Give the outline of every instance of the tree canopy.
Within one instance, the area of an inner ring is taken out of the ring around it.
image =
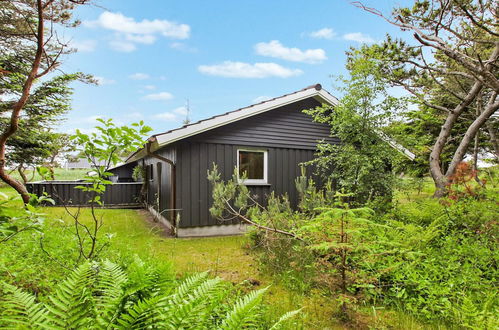
[[[412,33],[412,42],[387,36],[386,40],[380,44],[373,45],[368,49],[378,61],[378,69],[392,86],[402,87],[414,97],[414,102],[424,111],[429,108],[439,117],[440,130],[433,140],[429,160],[430,172],[437,188],[436,195],[441,196],[445,194],[449,179],[455,172],[458,165],[463,159],[479,130],[486,124],[491,127],[489,120],[499,107],[499,83],[497,62],[499,57],[498,7],[496,1],[455,0],[457,1],[431,0],[416,1],[411,8],[396,8],[389,17],[373,8],[369,8],[358,2],[353,3],[358,7],[379,16],[404,31]],[[447,168],[443,167],[443,156],[446,150],[450,151]],[[488,133],[492,139],[492,144],[496,143],[493,128]],[[455,144],[455,148],[447,148],[450,142]]]

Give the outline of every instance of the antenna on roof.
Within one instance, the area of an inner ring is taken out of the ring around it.
[[[186,112],[186,116],[183,122],[183,125],[186,125],[190,123],[191,122],[189,117],[190,113],[190,103],[188,98],[186,98],[186,107],[185,105]]]

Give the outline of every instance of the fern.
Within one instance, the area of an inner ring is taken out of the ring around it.
[[[87,327],[94,323],[92,320],[95,319],[95,309],[91,286],[96,280],[96,270],[91,262],[86,262],[80,266],[64,281],[59,285],[54,296],[49,297],[51,304],[46,306],[50,313],[49,318],[55,327],[67,329],[70,328],[78,328]]]
[[[169,314],[169,308],[173,308],[182,304],[188,295],[201,281],[207,277],[207,272],[188,277],[175,291],[173,295],[163,296],[159,295],[155,295],[149,298],[143,299],[136,302],[133,306],[129,307],[128,314],[121,315],[121,317],[117,322],[121,328],[145,328],[153,325],[158,326],[166,322],[165,315]]]
[[[227,329],[236,330],[252,324],[253,321],[255,321],[255,314],[252,314],[253,311],[261,301],[263,294],[267,291],[268,287],[262,289],[251,292],[237,301],[234,306],[232,310],[228,312],[221,326],[222,329]]]
[[[134,261],[127,266],[128,280],[125,287],[125,295],[129,296],[133,299],[138,298],[142,299],[159,294],[163,295],[169,293],[173,287],[174,282],[175,283],[172,269],[170,264],[162,264],[158,266],[156,265],[153,266],[141,260],[138,256],[134,256]]]
[[[16,325],[23,328],[30,327],[42,328],[47,322],[47,311],[43,305],[35,302],[35,298],[31,295],[13,286],[4,283],[4,288],[7,293],[2,302],[1,307],[2,312],[0,316],[0,325],[8,324],[11,325],[17,324]]]
[[[174,309],[169,309],[172,311],[166,318],[171,326],[176,329],[181,328],[187,325],[192,321],[203,323],[202,321],[207,319],[206,311],[211,310],[210,306],[212,302],[217,300],[213,298],[219,296],[219,290],[222,279],[216,278],[207,280],[198,285],[187,297],[181,304],[176,305]]]
[[[283,329],[284,324],[291,318],[300,313],[302,309],[298,309],[300,310],[291,311],[284,314],[269,330],[274,330]]]
[[[116,327],[124,329],[142,329],[154,326],[162,321],[162,315],[160,306],[162,297],[156,296],[138,302],[134,305],[128,309],[128,314],[124,314],[118,319],[116,323]]]
[[[117,265],[109,261],[104,261],[101,265],[97,279],[96,292],[97,296],[95,305],[98,312],[97,318],[96,320],[98,324],[104,328],[108,328],[110,325],[116,318],[120,312],[123,295],[123,287],[127,280],[127,276],[123,270]]]
[[[201,273],[187,278],[170,293],[172,280],[139,261],[134,267],[132,281],[119,266],[108,261],[98,263],[85,263],[72,272],[67,279],[59,284],[54,295],[49,298],[50,303],[45,306],[36,302],[33,296],[9,285],[4,285],[6,294],[0,298],[0,326],[14,328],[74,329],[79,328],[110,329],[108,328],[135,329],[163,328],[168,329],[202,329],[215,328],[221,324],[221,329],[261,328],[258,323],[258,315],[255,311],[267,288],[252,292],[240,299],[225,313],[227,306],[222,303],[228,291],[220,278],[208,279],[208,273]],[[285,314],[271,329],[281,328],[284,322],[300,311],[296,311]],[[149,283],[152,278],[168,279],[160,284]],[[144,285],[139,282],[140,274],[144,275]]]
[[[208,272],[204,272],[192,276],[188,278],[177,288],[172,296],[173,303],[178,304],[182,303],[182,301],[190,291],[191,291],[202,281],[208,276]]]

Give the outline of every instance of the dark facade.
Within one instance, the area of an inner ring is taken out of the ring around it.
[[[209,211],[212,201],[210,184],[207,178],[207,171],[211,168],[213,163],[217,164],[224,180],[230,180],[237,164],[237,149],[262,150],[267,151],[267,180],[265,184],[247,184],[254,195],[257,195],[261,202],[265,203],[265,197],[271,192],[288,195],[292,205],[297,204],[297,192],[294,184],[295,180],[300,174],[300,164],[313,159],[318,141],[325,140],[331,143],[338,143],[338,140],[330,137],[330,129],[328,125],[313,122],[311,117],[301,111],[319,106],[319,102],[312,98],[290,104],[183,139],[158,150],[153,153],[166,158],[177,164],[175,174],[171,164],[149,155],[138,161],[148,167],[148,203],[173,224],[171,209],[176,209],[180,219],[179,228],[187,228],[220,225],[220,221],[210,216]],[[175,190],[173,185],[172,177],[175,176]]]

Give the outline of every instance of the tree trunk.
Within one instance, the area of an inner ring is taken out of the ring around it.
[[[486,125],[489,135],[490,141],[493,147],[494,153],[494,155],[496,159],[496,161],[499,161],[499,141],[498,139],[492,123],[489,120],[488,122],[487,120]]]
[[[22,197],[24,203],[27,204],[29,201],[29,195],[24,185],[9,175],[5,169],[6,161],[5,157],[6,151],[6,145],[9,138],[17,132],[19,123],[20,113],[27,101],[34,81],[37,77],[44,50],[44,17],[42,0],[37,0],[38,21],[36,34],[37,42],[37,49],[30,72],[27,77],[23,86],[21,96],[18,101],[14,103],[10,119],[10,123],[0,136],[0,178],[6,183],[16,190]]]
[[[487,105],[483,112],[482,112],[468,128],[464,136],[454,154],[448,169],[445,175],[447,178],[453,175],[457,167],[464,157],[469,145],[479,130],[496,110],[499,108],[499,102],[496,102],[497,97],[497,93],[494,92],[491,96]]]
[[[480,130],[478,130],[475,136],[474,140],[473,157],[473,161],[472,165],[473,175],[475,180],[479,185],[483,187],[484,185],[482,181],[480,179],[478,175],[478,160],[479,148]],[[477,104],[476,111],[476,115],[478,118],[481,113],[482,115],[483,110],[482,93],[480,93],[479,96],[479,100]]]
[[[37,170],[36,172],[36,168],[34,165],[32,170],[31,177],[29,180],[29,181],[33,181],[35,177]]]
[[[475,136],[474,142],[473,153],[472,167],[474,179],[480,186],[484,186],[482,182],[478,176],[478,163],[479,143],[479,136],[480,131],[479,130]]]
[[[468,94],[461,103],[460,103],[448,114],[430,154],[429,160],[430,172],[434,182],[436,189],[433,197],[444,197],[447,193],[448,173],[453,173],[453,171],[449,172],[450,166],[445,175],[441,165],[441,161],[440,157],[450,135],[452,128],[463,111],[469,106],[479,93],[483,86],[480,81],[476,81]]]
[[[55,180],[55,175],[54,164],[52,163],[50,163],[48,167],[50,175],[51,180]]]
[[[24,171],[24,167],[23,164],[20,164],[17,168],[18,172],[20,175],[23,181],[23,182],[25,186],[28,181],[28,179]]]
[[[25,204],[29,203],[30,196],[26,188],[22,183],[6,173],[4,166],[0,166],[0,178],[6,183],[13,188],[21,195],[22,199]]]

